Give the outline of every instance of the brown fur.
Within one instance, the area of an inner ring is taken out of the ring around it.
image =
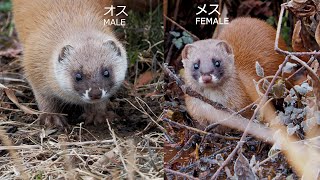
[[[223,30],[218,36],[218,38],[227,42],[234,50],[235,61],[235,65],[237,69],[238,76],[241,80],[245,88],[245,90],[250,97],[252,101],[256,100],[258,97],[252,81],[254,78],[256,81],[261,78],[257,76],[255,68],[255,63],[257,60],[264,70],[265,76],[274,75],[278,69],[278,67],[284,60],[284,56],[277,53],[274,49],[275,38],[276,32],[274,28],[263,21],[253,18],[238,18],[233,21],[228,25]],[[286,49],[286,46],[284,40],[280,38],[279,47],[282,49]]]
[[[117,86],[110,93],[114,92],[117,87],[119,87],[125,76],[127,64],[125,51],[121,44],[114,36],[110,27],[104,26],[103,19],[109,17],[103,16],[107,11],[103,8],[112,5],[112,0],[89,0],[85,1],[71,0],[34,0],[30,1],[22,0],[13,0],[13,6],[14,18],[19,38],[23,44],[24,54],[22,64],[27,79],[32,87],[40,110],[48,112],[59,112],[61,107],[61,103],[86,104],[74,92],[78,91],[83,94],[90,86],[96,86],[92,92],[96,93],[99,87],[96,82],[103,82],[95,76],[103,74],[103,67],[108,67],[113,76],[113,81],[105,86]],[[67,64],[64,69],[62,64],[57,70],[58,57],[64,54],[63,50],[65,46],[71,44],[77,51],[70,60],[66,57]],[[85,78],[89,79],[84,85],[79,86],[71,84],[74,79],[72,72],[75,74],[80,68],[83,73]],[[118,51],[125,61],[116,63],[113,54],[109,55],[106,51]],[[59,118],[54,118],[50,117],[48,121],[55,121],[53,122],[45,122],[45,124],[57,124]],[[91,104],[93,106],[105,106],[105,102]],[[113,41],[105,43],[108,38]],[[100,68],[100,63],[104,66]],[[94,121],[90,118],[89,122]]]
[[[57,84],[53,84],[52,77],[54,74],[51,61],[49,60],[51,56],[50,52],[54,50],[58,44],[62,42],[76,32],[88,29],[98,30],[112,35],[110,28],[105,27],[101,21],[105,12],[101,4],[111,5],[111,0],[101,0],[81,1],[81,3],[76,0],[52,0],[54,1],[38,0],[29,1],[21,0],[14,0],[13,3],[14,18],[17,31],[24,48],[24,55],[22,63],[26,77],[34,88],[42,92],[59,92],[60,88]],[[45,84],[52,83],[51,86],[42,86]],[[52,14],[57,15],[52,18]]]
[[[184,76],[187,85],[191,86],[195,90],[199,92],[204,96],[229,108],[238,111],[253,102],[259,97],[256,91],[253,81],[255,79],[256,81],[260,79],[256,73],[255,64],[257,60],[264,69],[265,76],[274,75],[277,70],[279,65],[283,62],[284,56],[277,54],[274,50],[274,44],[276,31],[267,23],[257,19],[251,18],[237,18],[224,28],[218,36],[218,40],[204,40],[193,43],[191,46],[185,48],[182,54],[185,69]],[[211,65],[211,58],[222,60],[223,70],[227,72],[222,80],[214,87],[202,86],[192,77],[190,72],[193,71],[193,63],[198,59],[210,59],[207,61],[201,60],[201,63],[207,66]],[[212,121],[217,122],[227,117],[225,113],[216,109],[196,98],[186,95],[186,103],[188,112],[196,119],[202,122]],[[226,52],[225,48],[215,45],[222,41],[226,42],[233,50],[234,60],[234,64],[229,63],[231,54]],[[280,47],[285,49],[285,43],[281,38],[280,43]],[[244,116],[248,117],[253,113],[248,111]],[[211,116],[213,118],[207,118]]]

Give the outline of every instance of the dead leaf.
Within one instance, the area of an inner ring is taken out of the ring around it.
[[[139,76],[139,77],[135,85],[135,89],[136,88],[140,87],[149,83],[153,80],[153,73],[151,71],[147,71],[143,73]]]
[[[272,87],[272,91],[274,98],[278,99],[281,98],[285,97],[286,87],[284,83],[284,81],[280,80],[278,80]]]
[[[20,109],[24,112],[28,114],[41,114],[41,113],[28,107],[21,104],[19,102],[16,96],[15,95],[14,91],[12,89],[8,88],[5,86],[1,84],[0,85],[0,89],[4,89],[5,92],[8,98]]]
[[[320,47],[320,23],[318,23],[315,33],[315,37],[316,41]]]
[[[316,15],[316,8],[314,4],[310,4],[303,1],[305,0],[297,0],[295,1],[290,1],[288,5],[289,9],[293,12],[296,17],[309,17],[314,15],[315,13]]]
[[[154,91],[150,93],[148,93],[144,96],[146,97],[150,97],[155,96],[162,94],[158,91]]]
[[[299,52],[305,52],[307,51],[303,44],[303,43],[300,33],[301,35],[301,22],[300,20],[296,22],[293,33],[292,38],[292,47],[294,51]]]
[[[16,49],[11,48],[7,49],[4,51],[0,51],[0,56],[6,57],[9,58],[14,58],[18,56],[18,55],[22,53],[22,49],[20,48]]]
[[[234,166],[234,170],[236,179],[241,180],[256,180],[257,178],[249,164],[249,162],[247,158],[241,153],[240,152]]]
[[[293,6],[291,7],[298,8],[299,8],[304,5],[305,2],[306,4],[307,0],[293,0],[289,3]]]

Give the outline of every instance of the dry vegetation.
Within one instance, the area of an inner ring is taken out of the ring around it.
[[[111,100],[110,107],[120,117],[117,121],[109,120],[103,125],[98,127],[85,125],[77,119],[81,111],[78,107],[69,106],[65,108],[69,121],[72,125],[72,131],[62,133],[53,129],[45,129],[38,125],[37,118],[39,114],[32,91],[23,75],[20,62],[23,51],[15,32],[12,17],[10,0],[0,0],[0,179],[163,179],[163,154],[162,150],[164,137],[155,124],[160,118],[162,111],[159,107],[162,100],[163,73],[161,73],[161,65],[163,61],[163,46],[162,7],[160,1],[143,1],[144,7],[129,6],[136,12],[128,11],[127,27],[117,28],[117,34],[127,48],[130,63],[128,77],[123,87]]]

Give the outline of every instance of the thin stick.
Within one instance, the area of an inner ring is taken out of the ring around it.
[[[304,70],[305,70],[305,66],[304,68],[303,66],[297,70],[287,78],[285,79],[289,80],[295,76],[297,74]],[[308,65],[312,64],[313,61],[314,63],[315,58],[311,58],[307,63]]]
[[[193,131],[200,134],[207,135],[212,134],[205,131],[195,128],[185,125],[181,124],[177,122],[171,121],[171,120],[167,118],[166,118],[161,119],[165,122],[172,124],[176,126],[177,126],[187,129],[191,131]]]
[[[184,173],[183,173],[176,171],[166,168],[164,168],[165,171],[172,174],[176,176],[179,176],[187,179],[194,180],[200,180],[197,178],[195,178],[191,176]]]
[[[253,106],[260,100],[261,100],[260,96],[257,100],[250,104],[245,107],[237,112],[234,113],[229,116],[221,121],[220,121],[216,123],[211,124],[206,127],[205,131],[208,132],[213,128],[220,124],[220,122],[228,120],[233,117],[242,113]]]
[[[176,126],[178,126],[184,128],[188,130],[193,131],[200,134],[207,135],[211,135],[218,138],[222,138],[228,140],[237,140],[240,138],[235,137],[225,136],[215,133],[210,133],[206,131],[205,131],[195,128],[185,125],[181,124],[177,122],[171,121],[171,120],[167,118],[166,118],[161,119],[165,122],[167,122]]]
[[[314,80],[319,86],[320,82],[318,75],[313,71],[313,70],[310,66],[306,65],[308,64],[306,63],[300,59],[296,56],[295,55],[291,55],[291,59],[298,62],[307,69],[311,78],[314,79]]]
[[[200,162],[207,160],[205,159],[209,159],[214,158],[214,156],[222,152],[227,150],[227,149],[232,147],[233,146],[235,145],[233,144],[230,145],[225,147],[224,147],[220,149],[212,154],[208,156],[203,157],[198,160],[195,162],[185,167],[179,169],[179,171],[185,172],[194,167],[198,166]]]
[[[20,146],[0,146],[0,151],[3,150],[15,150],[30,149],[39,149],[42,147],[39,145],[22,145]]]
[[[262,165],[274,157],[281,153],[281,151],[279,151],[275,153],[264,160],[259,163],[258,166],[261,166]]]
[[[178,20],[177,19],[178,14],[179,10],[180,0],[177,0],[175,5],[175,9],[173,17],[174,21]],[[174,24],[175,26],[174,22],[171,27],[171,32],[174,28]]]
[[[181,29],[189,34],[193,37],[193,39],[197,41],[198,40],[199,40],[201,39],[197,37],[197,36],[193,34],[189,31],[180,25],[170,18],[165,15],[163,16],[172,23],[179,27]]]
[[[22,159],[18,157],[18,153],[13,149],[10,149],[8,150],[10,155],[13,160],[13,162],[17,170],[20,175],[19,179],[20,178],[25,179],[29,179],[28,175],[25,172],[23,165],[23,161]],[[12,142],[11,142],[10,138],[9,138],[5,135],[5,131],[2,130],[2,128],[0,128],[0,139],[4,145],[8,146],[12,146]]]

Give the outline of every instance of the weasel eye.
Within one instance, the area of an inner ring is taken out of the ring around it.
[[[79,73],[78,72],[75,76],[76,81],[81,81],[83,78],[81,74]]]
[[[194,64],[194,69],[197,70],[199,69],[199,64],[197,63]]]
[[[106,69],[103,73],[103,76],[106,78],[108,78],[110,75],[109,71],[107,70]]]
[[[220,67],[221,66],[220,61],[217,61],[214,63],[215,67]]]

